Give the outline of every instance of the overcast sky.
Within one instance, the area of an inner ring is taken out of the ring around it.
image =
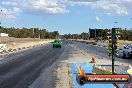
[[[70,33],[76,33],[87,32],[89,28],[111,28],[115,26],[115,27],[132,28],[132,0],[0,0],[0,9],[1,9],[0,13],[0,17],[1,25],[5,27],[34,27],[45,28],[49,30],[50,31],[58,30],[61,34]],[[117,22],[117,24],[114,23]]]

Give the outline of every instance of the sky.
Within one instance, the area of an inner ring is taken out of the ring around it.
[[[31,28],[37,27],[38,28],[44,28],[48,30],[49,31],[58,31],[62,34],[66,34],[70,33],[73,34],[77,33],[88,32],[90,27],[91,28],[105,28],[120,27],[129,29],[132,28],[132,0],[0,0],[0,18],[1,26],[6,27],[13,27],[20,28],[24,27]]]

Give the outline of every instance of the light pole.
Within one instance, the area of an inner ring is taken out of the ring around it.
[[[0,30],[1,28],[1,19],[0,21]],[[2,11],[3,10],[0,10],[0,14]]]
[[[114,66],[115,54],[115,42],[116,38],[115,33],[116,33],[115,28],[112,28],[111,36],[112,42],[112,74],[116,73],[114,71]],[[114,23],[117,24],[117,22]],[[116,26],[115,25],[115,27],[116,27]]]
[[[124,30],[124,37],[123,35],[124,38],[124,42],[126,39],[126,27]]]
[[[96,27],[95,29],[95,42],[96,40]]]
[[[115,26],[113,27],[116,27],[117,22],[115,22]]]
[[[34,37],[34,27],[32,33],[33,31],[33,39]]]
[[[112,74],[114,74],[114,66],[115,54],[115,42],[116,38],[115,33],[115,28],[112,28],[112,32],[111,36],[112,40]]]
[[[103,38],[102,35],[103,27],[102,25],[101,35],[101,43],[103,39],[102,38]]]

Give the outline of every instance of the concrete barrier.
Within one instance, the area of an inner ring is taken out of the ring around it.
[[[19,51],[23,49],[26,49],[35,47],[39,47],[40,46],[49,44],[53,41],[55,40],[48,40],[46,41],[33,42],[29,42],[23,43],[24,42],[21,43],[17,42],[19,43],[5,44],[0,44],[0,53],[2,54],[6,54],[7,53]]]
[[[8,51],[7,50],[7,48],[6,44],[0,44],[0,52]]]

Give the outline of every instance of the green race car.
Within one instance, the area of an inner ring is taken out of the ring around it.
[[[61,42],[57,40],[56,39],[53,43],[52,41],[53,48],[57,47],[61,48]]]

